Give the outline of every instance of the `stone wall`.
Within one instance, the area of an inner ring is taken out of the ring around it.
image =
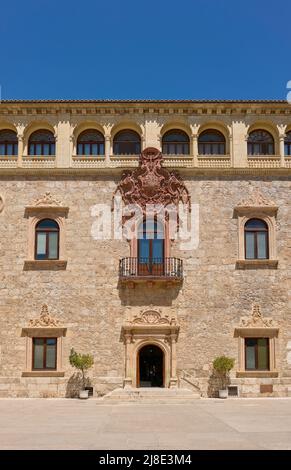
[[[283,176],[185,176],[184,179],[193,203],[200,204],[199,248],[189,251],[181,251],[177,242],[171,245],[171,255],[183,258],[185,278],[182,286],[148,285],[138,284],[133,290],[120,286],[118,280],[118,260],[130,254],[128,241],[112,240],[93,240],[91,233],[92,222],[91,207],[98,203],[110,204],[118,179],[114,177],[13,176],[0,177],[0,192],[4,202],[4,209],[0,216],[0,285],[0,396],[26,397],[71,396],[75,393],[76,383],[68,359],[71,348],[94,355],[95,363],[89,374],[96,396],[122,385],[124,377],[124,346],[120,339],[121,328],[128,313],[137,313],[149,306],[158,307],[166,314],[176,313],[180,327],[180,332],[177,344],[177,365],[179,372],[187,371],[199,382],[204,396],[208,395],[212,361],[217,355],[225,354],[236,358],[236,365],[232,375],[232,382],[240,385],[241,396],[261,396],[260,383],[273,384],[273,395],[286,396],[290,393],[291,379],[290,343],[291,339],[290,300],[290,257],[291,235],[290,180]],[[262,194],[275,202],[279,207],[277,218],[277,247],[279,264],[277,269],[235,269],[238,252],[238,231],[234,208],[240,201],[248,196],[253,188],[259,188]],[[28,220],[25,216],[25,208],[42,195],[48,190],[70,210],[66,222],[66,255],[68,263],[65,270],[23,270],[28,250]],[[238,340],[234,336],[234,328],[238,326],[241,317],[250,315],[253,303],[259,303],[263,314],[274,319],[280,325],[276,351],[276,367],[279,373],[279,378],[236,378]],[[63,363],[64,377],[22,377],[26,360],[26,339],[22,335],[22,328],[27,327],[30,319],[37,317],[44,302],[48,305],[50,313],[68,329],[63,341]]]

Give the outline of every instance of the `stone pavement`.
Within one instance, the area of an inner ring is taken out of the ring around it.
[[[262,398],[260,399],[202,399],[189,404],[102,404],[96,405],[96,400],[92,399],[85,401],[69,399],[0,399],[0,449],[210,449],[291,449],[291,399]]]

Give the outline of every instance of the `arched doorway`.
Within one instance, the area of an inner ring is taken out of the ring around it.
[[[153,345],[146,345],[140,349],[137,358],[137,387],[164,387],[164,354],[162,350],[157,346]]]

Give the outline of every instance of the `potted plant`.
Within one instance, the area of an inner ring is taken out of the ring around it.
[[[230,371],[234,366],[235,359],[222,355],[214,359],[213,363],[213,367],[215,370],[220,380],[221,386],[219,390],[219,398],[227,398],[228,394],[227,386],[229,379],[229,373]]]
[[[82,375],[82,388],[79,393],[79,398],[85,399],[88,398],[89,391],[85,389],[86,384],[86,380],[85,373],[87,370],[93,366],[94,362],[93,356],[92,356],[88,354],[83,354],[77,353],[72,347],[70,354],[69,359],[71,366],[81,371]]]

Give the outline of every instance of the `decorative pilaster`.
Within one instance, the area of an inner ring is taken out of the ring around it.
[[[109,164],[110,160],[111,150],[111,142],[110,135],[106,134],[105,137],[105,160],[106,164]]]
[[[22,160],[24,145],[23,134],[18,134],[18,166],[21,167],[22,165]]]
[[[197,133],[193,133],[191,136],[191,153],[193,160],[193,166],[196,167],[198,166],[198,135]]]
[[[280,165],[281,167],[285,167],[285,141],[284,143],[285,138],[285,134],[282,134],[282,132],[279,136],[279,143],[280,161]]]
[[[132,387],[132,376],[130,364],[131,358],[131,343],[132,339],[131,334],[126,334],[124,335],[125,353],[125,373],[124,384],[124,388],[128,388]]]
[[[173,388],[177,387],[177,364],[176,349],[176,345],[177,337],[176,333],[174,333],[170,335],[171,349],[171,371],[170,384],[170,388]]]

